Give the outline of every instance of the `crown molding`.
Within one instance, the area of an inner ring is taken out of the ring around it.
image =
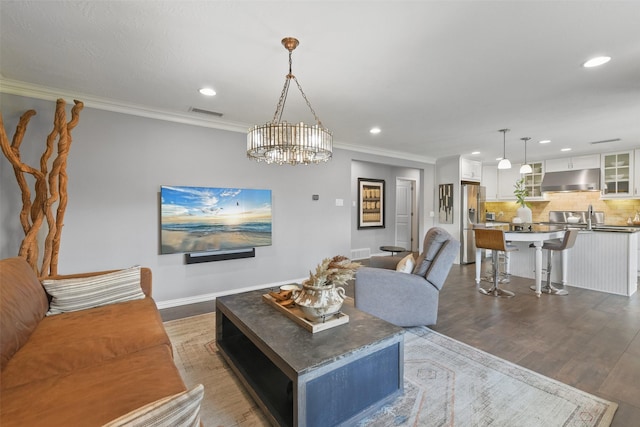
[[[421,156],[409,153],[370,147],[346,144],[347,143],[334,142],[334,148],[338,148],[351,151],[363,153],[385,157],[411,161],[419,163],[435,164],[437,159],[426,156]]]
[[[0,92],[15,95],[45,100],[54,101],[60,98],[69,99],[80,99],[86,107],[125,114],[197,126],[246,133],[251,126],[243,123],[212,119],[205,119],[178,112],[150,108],[138,105],[125,103],[108,99],[95,97],[58,89],[46,87],[0,77]]]
[[[224,130],[242,133],[246,133],[251,126],[250,124],[214,119],[204,119],[178,112],[150,108],[142,106],[120,102],[114,100],[86,95],[59,89],[42,86],[5,78],[0,75],[0,92],[9,94],[50,101],[55,101],[60,98],[69,99],[80,99],[86,107],[113,112],[190,125]],[[425,163],[435,163],[435,159],[428,157],[414,155],[402,152],[354,145],[334,141],[335,148],[385,157]]]

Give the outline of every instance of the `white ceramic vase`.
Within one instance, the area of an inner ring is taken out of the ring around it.
[[[532,223],[532,212],[530,208],[526,206],[522,206],[517,209],[517,217],[521,219],[523,223]]]
[[[339,312],[346,296],[344,288],[340,287],[335,287],[333,284],[324,286],[315,286],[304,284],[301,291],[294,296],[294,301],[304,314],[307,319],[314,322],[325,321],[329,319]]]

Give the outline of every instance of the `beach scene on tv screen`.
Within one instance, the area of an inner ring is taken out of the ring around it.
[[[223,188],[172,186],[161,186],[161,254],[235,250],[272,245],[272,223],[271,190],[255,189]]]

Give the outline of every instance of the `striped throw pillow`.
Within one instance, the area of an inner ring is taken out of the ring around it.
[[[146,405],[120,417],[104,425],[103,427],[164,427],[168,426],[175,427],[196,427],[200,425],[200,407],[204,392],[204,386],[200,384],[190,390],[171,396],[164,398]]]
[[[47,279],[42,281],[45,290],[52,298],[47,316],[57,314],[87,309],[115,303],[146,298],[140,286],[140,266],[135,266],[130,268],[100,275],[82,278],[64,279]]]

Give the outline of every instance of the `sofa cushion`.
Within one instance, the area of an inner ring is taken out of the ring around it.
[[[200,406],[204,393],[204,386],[200,384],[190,390],[158,400],[135,410],[115,420],[104,425],[103,427],[163,427],[167,426],[178,427],[196,427],[200,425]]]
[[[87,367],[96,366],[107,360],[129,353],[135,352],[158,345],[171,346],[154,301],[150,297],[142,300],[132,301],[47,317],[43,319],[26,344],[10,359],[2,373],[2,387],[12,387],[32,381],[63,374]]]
[[[140,265],[126,269],[95,276],[70,279],[47,279],[42,281],[43,286],[52,298],[47,316],[55,314],[88,309],[115,303],[140,299],[145,297],[140,285]]]
[[[0,414],[0,423],[1,427],[28,426],[32,427],[41,426],[100,426],[149,403],[187,390],[173,361],[171,351],[167,346],[161,345],[106,361],[102,364],[81,369],[65,375],[56,376],[7,389],[2,388],[2,410]]]
[[[412,253],[403,258],[398,263],[396,267],[396,271],[406,273],[411,273],[413,270],[415,266],[415,261]]]
[[[429,269],[430,265],[437,255],[444,243],[450,239],[451,239],[451,235],[443,229],[436,227],[432,227],[427,233],[424,240],[423,251],[416,262],[416,264],[413,273],[424,277]]]
[[[48,306],[47,296],[35,273],[24,258],[17,257],[0,260],[0,368],[3,370],[10,359],[27,341],[46,313]]]

